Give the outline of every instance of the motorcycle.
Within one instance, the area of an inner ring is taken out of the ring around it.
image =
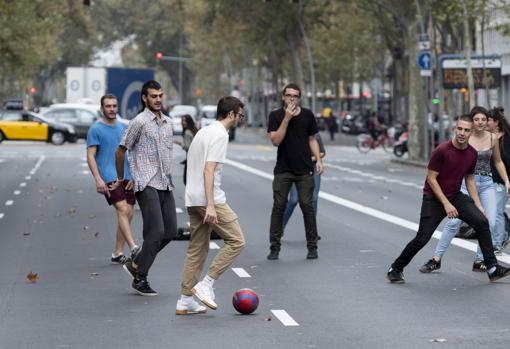
[[[407,141],[408,143],[408,138],[409,134],[408,131],[404,131],[399,137],[397,141],[394,145],[393,150],[394,154],[398,157],[402,157],[408,150]]]

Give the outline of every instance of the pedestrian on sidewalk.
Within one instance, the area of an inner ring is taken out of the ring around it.
[[[176,315],[182,315],[204,313],[207,309],[195,301],[193,295],[209,308],[217,309],[213,287],[214,283],[239,255],[245,244],[245,240],[236,214],[228,205],[225,194],[221,187],[222,167],[226,160],[228,141],[228,130],[237,126],[244,116],[244,105],[237,97],[228,96],[220,99],[217,108],[217,121],[197,132],[188,151],[188,184],[185,191],[185,201],[190,220],[191,235],[184,266],[181,294],[176,307]],[[198,281],[208,254],[211,232],[213,228],[225,243],[213,260],[205,276],[202,281]]]
[[[177,234],[177,222],[172,179],[173,144],[172,122],[170,118],[161,113],[163,93],[160,83],[150,79],[142,86],[141,94],[142,110],[135,118],[131,120],[118,148],[116,154],[117,184],[124,180],[124,157],[127,149],[131,174],[133,178],[135,195],[141,209],[143,222],[143,243],[141,252],[133,259],[124,264],[124,269],[133,277],[132,288],[138,293],[145,296],[154,296],[158,293],[151,288],[147,278],[150,269],[157,255]]]
[[[457,122],[454,131],[454,138],[441,144],[433,151],[429,164],[425,183],[418,231],[416,235],[406,246],[400,255],[393,263],[387,273],[388,280],[392,283],[405,283],[403,271],[417,253],[428,243],[437,227],[446,216],[451,219],[459,218],[473,227],[478,232],[478,240],[484,259],[490,281],[495,281],[510,274],[510,269],[498,265],[494,253],[489,225],[478,195],[474,175],[477,159],[477,151],[468,142],[473,130],[473,119],[471,115],[462,115]],[[460,191],[462,179],[464,179],[471,198]]]
[[[501,247],[494,244],[497,240],[501,244],[501,238],[495,235],[496,211],[496,190],[492,179],[491,164],[493,158],[497,171],[504,180],[506,194],[510,189],[510,185],[506,171],[500,155],[499,139],[487,130],[487,122],[489,113],[485,108],[477,106],[472,109],[470,114],[473,119],[473,131],[468,141],[469,145],[477,151],[477,159],[474,174],[474,178],[476,185],[477,195],[484,213],[488,220],[494,251]],[[420,269],[421,272],[428,273],[432,271],[440,269],[442,258],[461,225],[461,219],[449,219],[443,230],[443,233],[436,247],[433,258],[427,261]],[[474,260],[472,268],[473,272],[486,272],[486,266],[483,262],[483,255],[478,247]],[[461,188],[462,193],[468,195],[468,190],[464,181]]]
[[[118,107],[118,101],[116,96],[112,94],[107,94],[101,97],[101,119],[95,122],[89,129],[87,135],[87,162],[96,183],[97,192],[104,195],[108,204],[115,207],[117,219],[117,225],[115,247],[110,260],[114,264],[124,264],[129,258],[123,254],[124,244],[127,243],[132,259],[139,252],[139,248],[135,243],[132,236],[131,224],[135,202],[135,198],[133,190],[133,184],[127,161],[124,169],[125,175],[123,183],[115,189],[111,188],[117,178],[115,164],[115,152],[127,126],[117,121]]]
[[[289,84],[284,87],[282,97],[285,106],[271,112],[268,119],[268,131],[272,144],[278,148],[276,165],[274,169],[273,190],[273,204],[270,227],[270,253],[266,259],[273,260],[278,260],[281,246],[281,239],[283,232],[283,217],[286,206],[291,185],[295,183],[298,194],[300,206],[303,213],[308,251],[307,259],[318,259],[317,244],[318,236],[315,212],[313,206],[314,176],[314,167],[320,176],[324,170],[320,154],[319,145],[315,136],[318,132],[315,117],[311,110],[300,107],[301,90],[297,84]],[[312,160],[312,154],[317,161],[315,165]]]

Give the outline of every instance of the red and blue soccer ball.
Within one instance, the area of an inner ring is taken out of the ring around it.
[[[249,314],[255,311],[259,304],[259,299],[256,293],[252,290],[248,288],[244,288],[239,290],[234,294],[232,302],[235,309],[239,312],[243,314]]]

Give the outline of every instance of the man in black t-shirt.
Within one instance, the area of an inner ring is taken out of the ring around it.
[[[283,215],[286,207],[288,196],[292,183],[295,183],[298,191],[299,201],[304,218],[308,252],[307,259],[318,259],[317,248],[318,237],[315,213],[313,206],[313,196],[314,184],[312,155],[317,159],[316,170],[320,175],[324,171],[320,155],[319,144],[314,136],[318,131],[314,115],[309,109],[301,108],[299,104],[301,96],[301,89],[295,84],[287,84],[283,90],[284,107],[273,111],[269,114],[268,131],[272,144],[278,148],[276,165],[274,169],[273,192],[274,201],[271,215],[270,234],[270,253],[267,258],[272,261],[278,259],[281,244],[280,240],[283,233]]]

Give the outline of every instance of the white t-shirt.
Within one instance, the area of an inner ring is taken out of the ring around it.
[[[228,132],[221,122],[216,121],[211,124],[199,130],[193,139],[187,154],[187,181],[185,193],[185,203],[186,207],[199,206],[205,207],[207,205],[205,193],[204,180],[204,170],[206,162],[218,162],[214,174],[214,204],[222,204],[226,203],[226,197],[224,191],[220,188],[221,184],[221,177],[223,164],[226,159],[228,140]]]

